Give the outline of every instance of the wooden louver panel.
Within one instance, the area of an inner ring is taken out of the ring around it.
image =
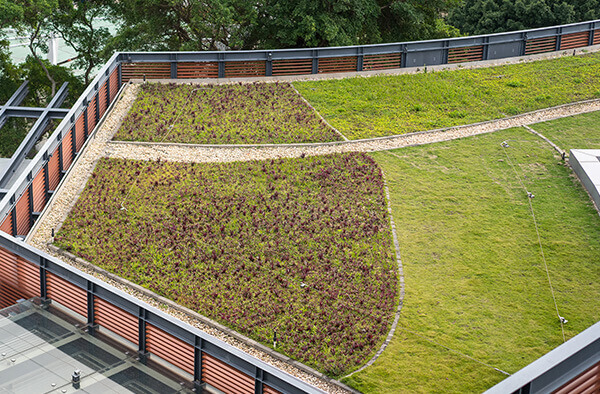
[[[47,293],[47,297],[52,300],[56,301],[62,305],[87,318],[87,295],[86,291],[52,273],[48,272],[46,277]]]
[[[556,50],[556,37],[543,37],[527,40],[525,54],[528,55],[547,52],[551,52]]]
[[[567,34],[566,34],[561,37],[560,49],[570,49],[583,47],[588,46],[589,40],[589,31]]]
[[[202,355],[202,380],[212,386],[226,393],[246,393],[250,394],[254,393],[255,383],[253,378],[225,363],[203,352]]]
[[[69,130],[62,140],[62,144],[63,166],[63,170],[67,171],[73,161],[73,153],[72,148],[73,150],[72,132],[73,131]]]
[[[109,78],[109,88],[110,100],[108,101],[112,102],[115,98],[119,90],[118,69],[118,67],[114,69]]]
[[[571,394],[596,393],[600,392],[600,362],[599,362],[570,381],[559,389],[554,392],[554,394]]]
[[[10,235],[14,235],[12,229],[12,215],[13,217],[14,210],[13,210],[6,217],[0,226],[0,231],[2,231]]]
[[[16,303],[17,299],[28,299],[40,295],[40,283],[39,268],[36,266],[0,247],[0,271],[3,275],[0,275],[0,309],[7,307]]]
[[[107,103],[107,93],[106,88],[108,81],[106,81],[99,90],[98,96],[99,98],[99,117],[101,118],[105,113],[108,106]]]
[[[192,78],[218,78],[218,62],[183,62],[177,64],[177,78],[183,79]]]
[[[596,45],[600,44],[600,29],[598,29],[594,31],[593,43],[591,44]]]
[[[289,59],[284,60],[272,60],[272,76],[289,75],[303,75],[312,73],[312,59]]]
[[[94,314],[95,322],[101,326],[106,328],[133,343],[138,344],[139,338],[138,318],[105,300],[95,297],[94,302]]]
[[[60,181],[61,177],[60,171],[59,152],[58,147],[52,155],[48,163],[49,185],[49,190],[56,190],[57,187]]]
[[[319,59],[318,68],[318,73],[328,73],[349,72],[353,72],[357,71],[357,58],[353,56],[349,57],[343,57],[321,58]]]
[[[147,79],[169,79],[171,70],[170,63],[122,63],[121,67],[122,83],[128,82],[131,79],[143,79],[144,77]]]
[[[33,204],[33,211],[38,212],[42,211],[46,203],[46,198],[47,196],[45,188],[45,171],[41,169],[33,180],[32,184]]]
[[[15,209],[16,214],[17,234],[15,235],[27,235],[31,227],[30,197],[27,190],[19,199],[16,204]]]
[[[475,46],[455,48],[450,48],[448,51],[448,64],[454,63],[469,62],[474,61],[478,61],[483,59],[483,46]]]
[[[80,152],[81,149],[85,141],[85,135],[84,130],[85,124],[84,113],[82,113],[75,123],[76,137],[76,152]]]
[[[90,103],[88,104],[87,113],[88,135],[91,134],[94,129],[96,125],[96,112],[97,98],[95,95],[94,97]]]
[[[181,369],[193,375],[194,373],[194,347],[156,327],[150,324],[146,324],[146,348],[150,353],[154,354]]]
[[[401,59],[402,55],[399,53],[391,53],[393,54],[370,55],[365,55],[363,59],[363,71],[374,70],[393,69],[401,67]]]
[[[265,76],[266,72],[266,61],[238,61],[236,62],[232,61],[225,64],[225,77],[229,78],[232,77],[246,77]]]
[[[263,385],[263,393],[266,394],[281,394],[281,392],[266,385]]]

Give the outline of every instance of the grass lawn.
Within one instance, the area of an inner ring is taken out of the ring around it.
[[[423,73],[407,75],[300,82],[293,83],[299,92],[335,127],[350,139],[370,138],[453,126],[500,118],[566,103],[600,97],[600,53],[487,68]]]
[[[85,189],[55,238],[58,245],[95,264],[233,328],[270,346],[277,331],[277,350],[333,376],[348,372],[364,363],[376,350],[389,330],[398,301],[398,280],[381,171],[372,158],[364,154],[351,153],[327,156],[219,164],[153,162],[101,159]]]
[[[600,112],[593,112],[591,113],[574,116],[536,124],[531,126],[535,130],[539,132],[548,138],[568,153],[570,149],[600,149]]]
[[[600,220],[587,195],[568,167],[557,158],[548,144],[522,129],[511,129],[490,134],[429,145],[372,154],[385,173],[389,185],[404,267],[406,294],[398,330],[389,347],[373,366],[344,381],[365,393],[434,392],[481,392],[505,378],[502,373],[443,347],[443,345],[512,374],[562,343],[561,327],[556,314],[527,198],[501,146],[501,141],[510,140],[507,152],[525,185],[536,197],[532,200],[560,314],[570,321],[564,326],[567,340],[600,319],[600,287],[596,284],[600,273]]]
[[[138,96],[114,138],[118,140],[133,141],[170,142],[204,144],[258,144],[323,142],[340,140],[341,136],[324,123],[288,83],[270,83],[207,85],[186,85],[153,83],[142,85]]]

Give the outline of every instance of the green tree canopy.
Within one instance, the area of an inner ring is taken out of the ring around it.
[[[464,0],[461,6],[454,9],[449,14],[448,22],[464,33],[473,34],[484,34],[535,28],[595,19],[600,17],[600,0],[594,0],[472,0]]]

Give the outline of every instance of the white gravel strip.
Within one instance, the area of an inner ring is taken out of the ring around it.
[[[313,374],[305,372],[286,361],[280,360],[194,318],[180,310],[175,310],[160,302],[156,298],[147,296],[129,286],[124,285],[121,281],[115,280],[84,263],[65,258],[47,245],[52,241],[51,233],[52,229],[57,230],[65,219],[85,186],[99,159],[103,157],[109,141],[129,110],[139,91],[139,85],[131,84],[124,89],[118,102],[102,126],[90,140],[82,154],[63,180],[62,185],[55,194],[27,238],[28,243],[74,266],[82,271],[94,276],[127,293],[227,343],[328,393],[340,394],[352,392],[337,382],[332,383]]]
[[[250,145],[202,145],[166,143],[129,142],[109,141],[105,155],[112,158],[198,162],[226,162],[271,159],[289,157],[298,157],[303,154],[308,155],[320,155],[353,151],[368,152],[388,150],[417,145],[427,144],[507,129],[600,110],[600,99],[595,99],[572,104],[568,104],[501,119],[483,122],[470,125],[371,139],[312,144]]]

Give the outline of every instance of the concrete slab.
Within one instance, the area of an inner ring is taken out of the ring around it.
[[[600,207],[600,149],[572,149],[570,152],[569,162],[572,168],[592,198],[597,208]]]

